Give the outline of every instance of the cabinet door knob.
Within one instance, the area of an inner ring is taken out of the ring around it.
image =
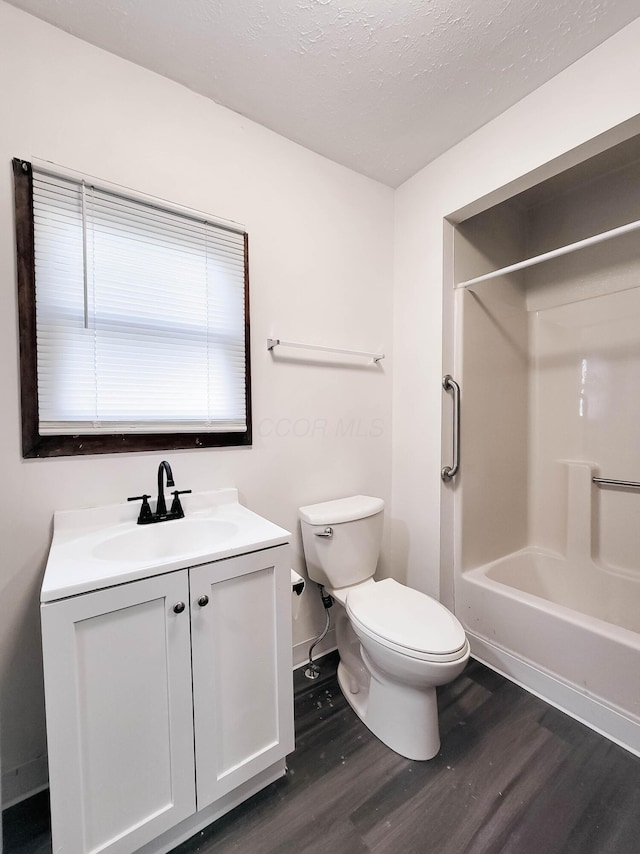
[[[209,597],[206,595],[202,595],[204,596],[199,597],[197,601],[198,601],[198,605],[202,607],[206,606],[209,602]]]
[[[179,601],[174,605],[173,610],[176,614],[182,613],[185,609],[185,603],[181,601]]]

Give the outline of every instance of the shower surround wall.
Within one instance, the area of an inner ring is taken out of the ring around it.
[[[637,440],[640,415],[640,255],[637,232],[529,269],[526,278],[534,374],[531,386],[532,433],[530,541],[560,553],[565,549],[567,475],[559,460],[581,460],[593,463],[601,477],[640,481],[640,444]],[[528,252],[535,255],[554,245],[566,244],[640,218],[640,160],[532,209]],[[593,488],[592,554],[613,569],[640,574],[640,491]]]
[[[528,509],[527,491],[523,487],[528,477],[528,399],[529,339],[528,320],[521,272],[496,279],[475,289],[475,293],[461,291],[455,294],[463,313],[462,351],[460,355],[462,390],[461,422],[462,462],[458,483],[461,489],[461,508],[462,528],[458,528],[459,539],[458,548],[463,568],[483,564],[524,547],[528,541],[527,513]],[[507,204],[461,225],[457,234],[455,276],[460,281],[509,264],[517,259],[525,238],[523,222]]]
[[[640,252],[633,234],[456,293],[461,332],[458,361],[462,368],[462,468],[457,499],[459,526],[456,577],[456,611],[475,638],[475,654],[640,753],[640,692],[632,675],[640,664],[640,491],[597,488],[591,476],[640,481],[640,446],[636,440],[640,416]],[[570,190],[560,182],[502,205],[461,225],[456,240],[456,277],[458,281],[640,218],[640,164],[636,160],[596,178],[583,176]],[[639,151],[636,144],[621,151],[628,156]]]
[[[543,548],[563,554],[567,546],[568,469],[564,461],[582,461],[592,463],[593,474],[601,477],[640,482],[640,446],[637,440],[640,415],[640,289],[634,289],[542,310],[532,316],[534,369],[532,387],[532,458],[530,540]],[[640,492],[627,489],[599,488],[593,486],[590,553],[611,571],[636,574],[640,582]]]

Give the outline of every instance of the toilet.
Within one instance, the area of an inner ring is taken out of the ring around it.
[[[384,502],[378,498],[359,495],[302,507],[299,511],[307,569],[310,579],[323,586],[336,602],[336,631],[339,654],[338,679],[341,690],[356,713],[370,730],[391,749],[412,760],[429,760],[438,753],[440,746],[436,694],[436,687],[450,682],[462,672],[469,657],[469,645],[462,626],[453,614],[433,598],[390,579],[373,581],[382,539]]]

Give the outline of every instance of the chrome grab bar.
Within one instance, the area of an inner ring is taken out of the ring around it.
[[[626,481],[625,480],[609,479],[593,477],[592,482],[598,485],[609,486],[614,486],[633,489],[640,489],[640,482]]]
[[[330,527],[325,527],[324,531],[320,532],[314,532],[314,535],[318,537],[325,538],[332,538],[333,536],[333,529]]]
[[[448,374],[443,377],[442,386],[445,391],[453,391],[453,423],[452,436],[453,458],[452,465],[443,467],[441,471],[441,477],[443,481],[448,482],[459,472],[460,452],[460,388],[457,382]]]

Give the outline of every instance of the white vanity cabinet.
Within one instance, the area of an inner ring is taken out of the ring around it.
[[[170,848],[284,772],[284,756],[294,748],[291,649],[289,546],[281,545],[42,603],[42,624],[52,821],[53,850],[60,854],[160,852]]]
[[[293,750],[292,644],[291,633],[291,577],[287,546],[245,555],[214,564],[201,565],[190,570],[192,654],[197,802],[199,809],[217,800]]]
[[[189,617],[188,604],[181,614],[174,613],[174,604],[190,600],[187,569],[41,605],[52,821],[53,851],[74,853],[98,851],[132,852],[194,812],[196,807],[194,773]]]

